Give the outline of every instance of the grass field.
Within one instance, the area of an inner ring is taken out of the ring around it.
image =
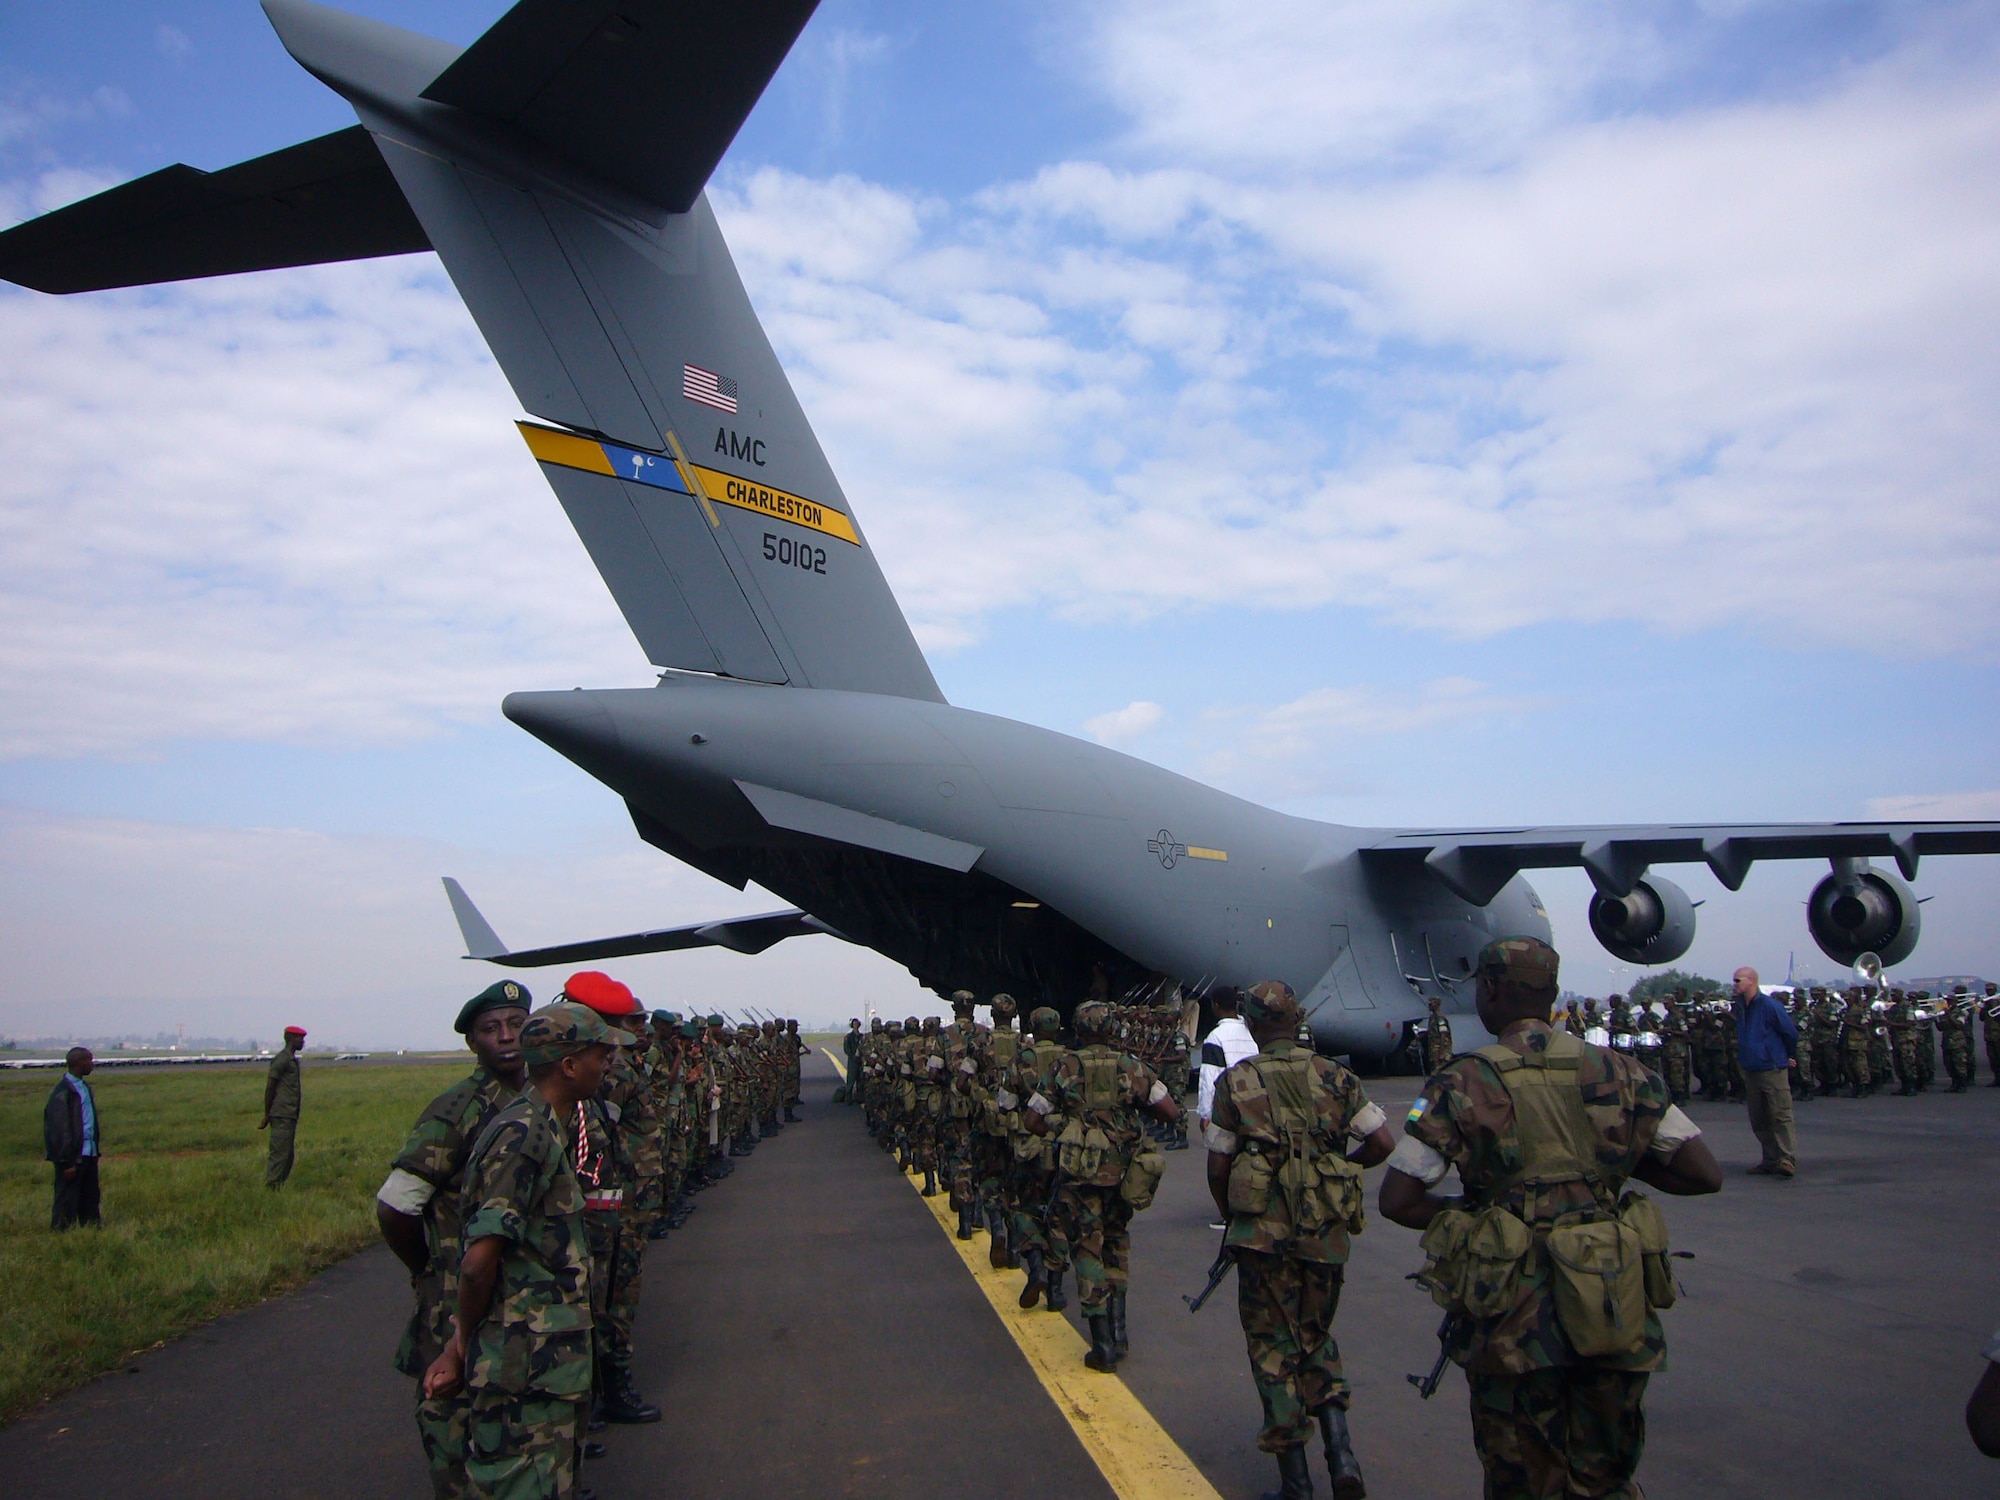
[[[224,1312],[282,1293],[376,1239],[371,1198],[422,1105],[467,1070],[471,1059],[372,1065],[323,1062],[307,1057],[296,1167],[287,1187],[274,1194],[262,1186],[266,1137],[255,1129],[261,1110],[264,1069],[249,1067],[152,1073],[99,1072],[92,1078],[108,1152],[101,1166],[104,1227],[56,1236],[49,1229],[52,1170],[42,1158],[41,1111],[57,1075],[0,1076],[0,1423],[48,1396],[117,1366],[133,1352],[178,1335]]]

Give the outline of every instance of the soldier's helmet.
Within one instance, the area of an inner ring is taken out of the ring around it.
[[[1265,980],[1244,991],[1240,1004],[1243,1016],[1248,1021],[1259,1024],[1266,1022],[1296,1025],[1302,1014],[1295,994],[1290,986],[1279,980]]]
[[[953,992],[949,1002],[954,1013],[970,1014],[977,1002],[972,991],[961,989]]]
[[[923,1017],[920,1028],[927,1033],[936,1033],[940,1027],[940,1019],[934,1015]]]
[[[881,1016],[872,1017],[870,1031],[879,1032],[885,1029],[885,1021]]]
[[[1059,1031],[1061,1023],[1060,1014],[1053,1008],[1046,1005],[1033,1009],[1028,1018],[1029,1029],[1040,1037],[1052,1037]]]
[[[1109,1034],[1112,1024],[1111,1007],[1104,1001],[1089,1001],[1078,1007],[1073,1015],[1073,1026],[1080,1036],[1102,1037]]]
[[[916,1016],[910,1016],[901,1023],[907,1031],[916,1031],[921,1029],[923,1024]]]
[[[1011,995],[1005,992],[999,992],[992,995],[989,1005],[992,1012],[996,1015],[1003,1015],[1012,1016],[1017,1012],[1017,1003]]]

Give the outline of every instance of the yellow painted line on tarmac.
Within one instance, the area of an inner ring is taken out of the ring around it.
[[[1089,1345],[1063,1315],[1038,1307],[1024,1312],[1017,1303],[1026,1273],[990,1267],[988,1235],[980,1229],[969,1242],[956,1239],[956,1215],[945,1192],[923,1200],[1057,1407],[1119,1500],[1222,1500],[1216,1490],[1119,1377],[1091,1371],[1082,1362]],[[922,1174],[908,1174],[912,1186],[921,1194]]]
[[[848,1074],[847,1069],[842,1059],[834,1054],[829,1048],[821,1047],[822,1052],[834,1066],[843,1082],[847,1080]]]

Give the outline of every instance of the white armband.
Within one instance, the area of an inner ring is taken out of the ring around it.
[[[1020,1102],[1018,1096],[1003,1087],[996,1092],[995,1101],[1000,1109],[1004,1112],[1010,1112],[1018,1108]]]
[[[1678,1106],[1671,1104],[1657,1127],[1648,1149],[1649,1154],[1662,1161],[1668,1161],[1688,1141],[1699,1137],[1703,1131]]]
[[[1414,1136],[1405,1135],[1386,1162],[1387,1166],[1419,1180],[1427,1187],[1433,1187],[1445,1177],[1449,1170],[1449,1163],[1443,1155]]]
[[[943,1070],[946,1066],[946,1060],[942,1057],[934,1054],[926,1057],[926,1068],[933,1070]]]
[[[1170,1092],[1163,1082],[1156,1080],[1147,1096],[1147,1106],[1154,1106],[1170,1096]]]
[[[1386,1113],[1377,1105],[1371,1102],[1355,1115],[1349,1126],[1349,1135],[1358,1140],[1365,1139],[1386,1123],[1387,1118]]]
[[[1046,1116],[1054,1113],[1055,1106],[1037,1091],[1029,1098],[1027,1108],[1038,1115]]]
[[[376,1195],[377,1200],[394,1211],[413,1217],[419,1216],[436,1192],[436,1186],[401,1167],[392,1170]]]
[[[1233,1155],[1238,1151],[1238,1139],[1235,1134],[1215,1125],[1211,1122],[1204,1123],[1202,1132],[1205,1148],[1214,1154]]]
[[[977,1064],[970,1058],[966,1058],[959,1063],[958,1071],[968,1076],[975,1076],[978,1070]]]

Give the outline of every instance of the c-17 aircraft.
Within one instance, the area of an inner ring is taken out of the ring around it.
[[[520,431],[649,660],[663,670],[651,688],[512,693],[503,712],[623,797],[642,840],[739,890],[752,881],[796,905],[780,913],[509,952],[454,882],[446,885],[473,958],[524,968],[715,944],[751,954],[794,934],[830,933],[889,956],[934,990],[1005,991],[1068,1011],[1095,981],[1118,993],[1164,975],[1236,984],[1282,977],[1304,996],[1317,1046],[1368,1064],[1400,1048],[1433,994],[1469,1028],[1475,956],[1494,935],[1551,936],[1546,910],[1521,871],[1580,865],[1594,882],[1588,921],[1607,951],[1637,965],[1671,962],[1693,941],[1695,906],[1656,866],[1703,862],[1733,891],[1759,859],[1828,859],[1806,910],[1812,938],[1836,962],[1907,959],[1920,935],[1914,880],[1922,856],[2000,852],[2000,822],[1452,828],[1348,828],[1273,811],[1096,744],[946,703],[751,306],[703,189],[815,7],[816,0],[521,0],[467,49],[301,0],[262,0],[290,55],[353,106],[359,125],[211,174],[176,165],[0,233],[0,277],[58,294],[434,249],[527,413]]]

